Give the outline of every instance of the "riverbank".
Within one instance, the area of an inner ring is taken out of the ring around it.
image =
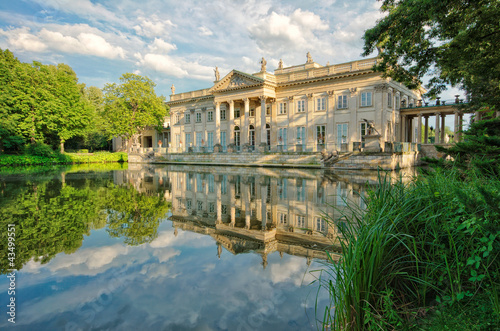
[[[436,323],[449,329],[468,330],[492,330],[500,328],[500,243],[500,179],[471,169],[466,171],[438,169],[421,175],[408,183],[391,184],[382,174],[379,179],[379,183],[366,199],[366,212],[354,213],[354,217],[344,217],[344,222],[351,225],[339,229],[345,239],[342,243],[343,256],[340,263],[332,263],[328,279],[320,279],[330,294],[332,304],[325,309],[324,327],[334,329],[368,330],[391,329],[416,329],[433,330]]]
[[[0,155],[0,166],[4,167],[9,166],[22,166],[43,165],[66,164],[100,163],[121,162],[128,162],[128,154],[123,152],[109,153],[111,152],[96,152],[94,153],[66,153],[62,154],[58,153],[53,153],[50,155],[29,155],[25,154],[21,155],[10,155],[4,154]]]

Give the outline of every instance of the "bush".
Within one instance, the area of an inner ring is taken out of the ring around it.
[[[25,147],[25,153],[32,156],[51,157],[55,156],[55,152],[53,151],[51,147],[43,143],[38,143],[38,142],[34,144],[27,144]]]
[[[89,150],[87,149],[81,149],[77,151],[79,152],[77,153],[89,153]]]

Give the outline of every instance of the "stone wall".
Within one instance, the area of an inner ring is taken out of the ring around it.
[[[155,154],[154,158],[147,158],[145,154],[129,154],[128,163],[180,163],[211,165],[239,165],[244,166],[253,165],[257,166],[276,165],[322,167],[321,158],[320,153],[250,153],[243,152],[239,153],[190,153],[168,154]]]
[[[393,170],[413,167],[418,165],[418,152],[412,152],[410,153],[381,153],[367,154],[361,153],[352,155],[348,158],[333,164],[331,168],[334,169],[357,170],[376,170],[380,168],[384,170]]]

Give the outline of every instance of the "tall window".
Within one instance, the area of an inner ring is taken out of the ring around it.
[[[253,125],[250,125],[249,128],[249,143],[251,146],[255,146],[255,129]]]
[[[284,200],[287,199],[287,178],[281,178],[283,179],[279,179],[277,184],[278,194],[280,200]]]
[[[361,141],[364,142],[365,140],[364,136],[367,134],[367,124],[366,122],[362,122],[361,124],[360,122],[360,131]]]
[[[255,117],[255,108],[250,108],[249,112],[249,116],[251,117]]]
[[[266,108],[266,116],[270,116],[271,114],[271,105],[267,105]]]
[[[295,225],[299,228],[305,228],[305,216],[298,216],[296,217],[297,219],[297,225]]]
[[[337,124],[337,144],[339,148],[342,143],[347,143],[348,128],[348,124],[347,123],[343,123],[341,124]]]
[[[287,223],[287,214],[283,213],[279,213],[279,223],[283,225],[286,225]]]
[[[180,122],[180,114],[175,114],[175,124],[179,124]]]
[[[203,120],[202,119],[201,112],[197,112],[196,115],[196,122],[199,123]]]
[[[372,92],[362,92],[361,95],[361,107],[367,107],[372,106]]]
[[[305,127],[303,126],[299,127],[297,127],[297,144],[302,144],[304,147],[306,144]]]
[[[213,111],[208,111],[207,114],[207,120],[208,122],[212,122],[213,120]]]
[[[396,102],[395,100],[396,104],[396,109],[399,109],[400,107],[400,96],[398,95],[396,95]]]
[[[318,125],[320,126],[316,126],[316,140],[317,144],[323,144],[325,143],[326,133],[326,126],[324,125]]]
[[[325,232],[327,228],[326,223],[326,222],[323,218],[319,217],[316,217],[316,230],[320,232]]]
[[[347,95],[339,95],[337,101],[337,108],[340,109],[344,109],[348,108],[347,97]]]
[[[176,134],[175,137],[175,146],[177,147],[181,147],[180,144],[181,144],[180,135],[181,134]]]
[[[389,108],[393,107],[392,106],[393,100],[393,96],[392,92],[388,92],[387,97],[388,95],[387,103]]]
[[[220,143],[223,149],[223,151],[226,151],[226,133],[225,131],[221,131],[220,134],[220,141],[221,139]]]
[[[305,100],[298,100],[297,103],[297,111],[298,113],[303,112],[305,112]]]
[[[305,192],[306,180],[304,179],[297,179],[297,201],[304,202],[305,200]]]
[[[270,146],[271,134],[271,128],[269,124],[266,124],[266,134],[267,142],[267,146]]]
[[[213,174],[209,174],[208,177],[208,192],[210,193],[214,193],[215,191],[215,178]]]
[[[190,113],[186,113],[185,116],[185,123],[188,124],[190,123]]]
[[[239,149],[240,143],[240,128],[237,126],[235,126],[234,131],[234,142],[237,148],[238,149]]]
[[[226,195],[227,193],[227,175],[223,175],[221,182],[221,194]]]
[[[226,109],[221,109],[220,112],[220,119],[222,120],[226,120]]]
[[[191,135],[190,133],[186,133],[185,135],[186,147],[189,147],[191,143]]]
[[[211,132],[208,132],[207,135],[207,146],[209,151],[213,151],[214,144],[213,135],[215,133]]]
[[[280,128],[278,131],[278,144],[281,145],[286,146],[287,144],[287,128]]]
[[[203,192],[203,181],[201,177],[201,174],[199,173],[197,174],[196,175],[196,192],[201,192],[199,193]]]
[[[325,97],[321,97],[316,99],[316,111],[322,111],[326,110],[326,99]]]
[[[196,133],[196,146],[198,147],[202,146],[203,142],[202,144],[203,137],[202,139],[202,133],[198,133],[200,132]]]
[[[239,118],[240,116],[240,108],[235,108],[234,111],[234,118]]]
[[[280,103],[279,102],[278,114],[286,114],[287,112],[287,104],[284,102]]]

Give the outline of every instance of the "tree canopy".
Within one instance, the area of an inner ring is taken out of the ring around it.
[[[364,37],[364,56],[370,55],[375,48],[379,48],[381,61],[376,65],[376,70],[384,72],[386,77],[391,77],[411,88],[417,88],[421,83],[422,76],[431,74],[428,96],[434,97],[445,89],[448,83],[464,90],[469,100],[469,108],[478,109],[487,105],[498,108],[500,104],[500,53],[497,48],[500,43],[500,1],[494,0],[383,0],[381,10],[388,14],[372,28],[366,31]]]
[[[104,95],[106,115],[110,126],[110,133],[114,136],[123,136],[129,139],[136,134],[148,127],[153,127],[158,128],[163,126],[164,117],[169,113],[163,96],[157,96],[154,90],[156,85],[153,81],[146,77],[130,73],[124,73],[120,79],[120,84],[107,84],[104,88]]]
[[[27,63],[22,63],[8,50],[0,50],[0,131],[2,148],[20,150],[26,141],[43,143],[56,141],[60,143],[62,148],[65,141],[77,135],[82,134],[89,123],[91,114],[89,104],[83,101],[81,92],[82,88],[74,71],[67,64],[45,65],[39,62]]]

